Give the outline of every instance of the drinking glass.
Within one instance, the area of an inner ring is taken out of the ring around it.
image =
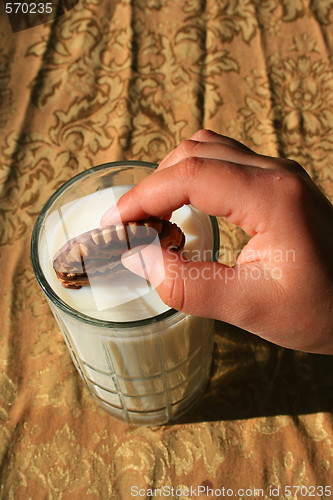
[[[147,162],[133,161],[107,163],[94,167],[75,176],[59,188],[46,203],[38,217],[33,231],[31,245],[31,259],[35,275],[61,330],[73,361],[88,390],[98,403],[116,418],[129,423],[147,425],[158,425],[173,421],[190,409],[202,394],[208,382],[212,358],[213,332],[214,320],[193,316],[166,307],[162,313],[141,319],[134,320],[123,317],[121,321],[107,320],[107,311],[100,317],[94,317],[79,310],[66,299],[66,292],[61,296],[56,277],[53,282],[47,270],[52,258],[47,241],[57,216],[66,217],[66,210],[83,197],[110,187],[135,185],[154,171],[156,165]],[[219,246],[219,235],[216,219],[193,209],[193,214],[200,223],[201,234],[210,250],[210,260],[215,259]]]

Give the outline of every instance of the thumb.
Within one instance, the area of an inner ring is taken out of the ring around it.
[[[193,315],[214,318],[246,328],[243,320],[256,313],[253,309],[256,298],[256,290],[258,294],[261,287],[250,287],[250,280],[244,279],[246,272],[246,264],[242,265],[242,272],[239,271],[240,266],[229,267],[216,262],[196,262],[187,260],[179,254],[169,249],[164,249],[156,245],[144,246],[123,254],[122,263],[125,267],[134,273],[149,280],[152,285],[156,290],[163,302],[170,307]],[[256,301],[261,302],[259,295]]]

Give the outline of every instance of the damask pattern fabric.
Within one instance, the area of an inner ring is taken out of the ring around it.
[[[1,5],[0,50],[0,240],[1,284],[0,375],[0,495],[1,499],[101,499],[130,500],[140,488],[140,498],[152,498],[149,489],[160,488],[154,498],[163,498],[163,488],[168,487],[172,499],[197,498],[198,486],[206,489],[199,498],[216,498],[209,491],[225,488],[236,498],[296,498],[325,497],[322,488],[333,485],[333,357],[289,352],[224,323],[216,323],[214,362],[210,384],[199,406],[174,425],[155,427],[137,427],[116,421],[92,401],[77,374],[58,328],[32,272],[29,257],[30,234],[37,215],[53,191],[73,175],[107,161],[133,159],[157,162],[183,139],[204,127],[235,138],[262,154],[293,158],[303,165],[326,195],[333,200],[333,0],[305,0],[80,0],[73,9],[53,21],[14,34]],[[221,260],[229,264],[247,239],[242,230],[220,219]]]

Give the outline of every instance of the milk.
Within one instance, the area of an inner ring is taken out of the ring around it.
[[[101,406],[120,419],[137,424],[159,424],[167,422],[186,411],[203,390],[208,378],[212,351],[212,320],[190,316],[180,312],[174,312],[162,302],[157,293],[148,282],[127,270],[112,278],[105,280],[91,280],[90,284],[77,290],[64,288],[57,278],[52,265],[53,257],[60,247],[70,239],[82,233],[98,227],[102,216],[132,185],[127,184],[101,189],[61,205],[57,200],[58,209],[47,212],[38,241],[39,262],[43,274],[41,281],[46,280],[53,290],[51,300],[48,294],[50,306],[60,326],[74,362],[88,389]],[[185,253],[188,258],[203,259],[212,257],[213,237],[209,218],[189,206],[184,206],[173,213],[171,220],[182,229],[186,236]]]
[[[45,224],[45,238],[43,242],[41,265],[46,278],[57,295],[67,304],[77,311],[94,318],[114,322],[134,321],[156,316],[168,310],[168,306],[163,303],[156,292],[145,279],[139,277],[127,270],[123,271],[119,276],[111,276],[109,280],[91,279],[90,286],[83,286],[80,290],[67,289],[63,287],[57,278],[52,265],[52,258],[60,247],[70,239],[82,233],[98,227],[101,217],[110,206],[116,203],[121,196],[133,186],[127,186],[110,187],[80,198],[63,206],[48,217]],[[186,236],[185,255],[189,258],[195,251],[197,256],[199,252],[203,257],[212,247],[212,239],[205,234],[202,222],[199,215],[190,206],[183,206],[172,214],[171,222],[175,223],[182,228]]]

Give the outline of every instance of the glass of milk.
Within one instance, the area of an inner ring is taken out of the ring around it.
[[[74,363],[86,386],[98,403],[115,417],[130,423],[146,425],[158,425],[173,421],[192,407],[204,390],[208,382],[212,357],[213,320],[193,316],[171,309],[163,303],[148,281],[126,270],[113,278],[100,280],[92,279],[88,285],[78,289],[64,288],[57,278],[52,266],[53,258],[58,249],[71,238],[97,227],[104,212],[117,202],[121,195],[154,171],[157,166],[146,162],[128,161],[103,164],[80,173],[61,186],[46,203],[37,220],[33,231],[31,247],[31,258],[35,274],[62,332]],[[219,249],[218,227],[216,220],[190,206],[184,206],[173,213],[171,220],[184,231],[186,239],[184,253],[187,258],[202,260],[213,260]]]

